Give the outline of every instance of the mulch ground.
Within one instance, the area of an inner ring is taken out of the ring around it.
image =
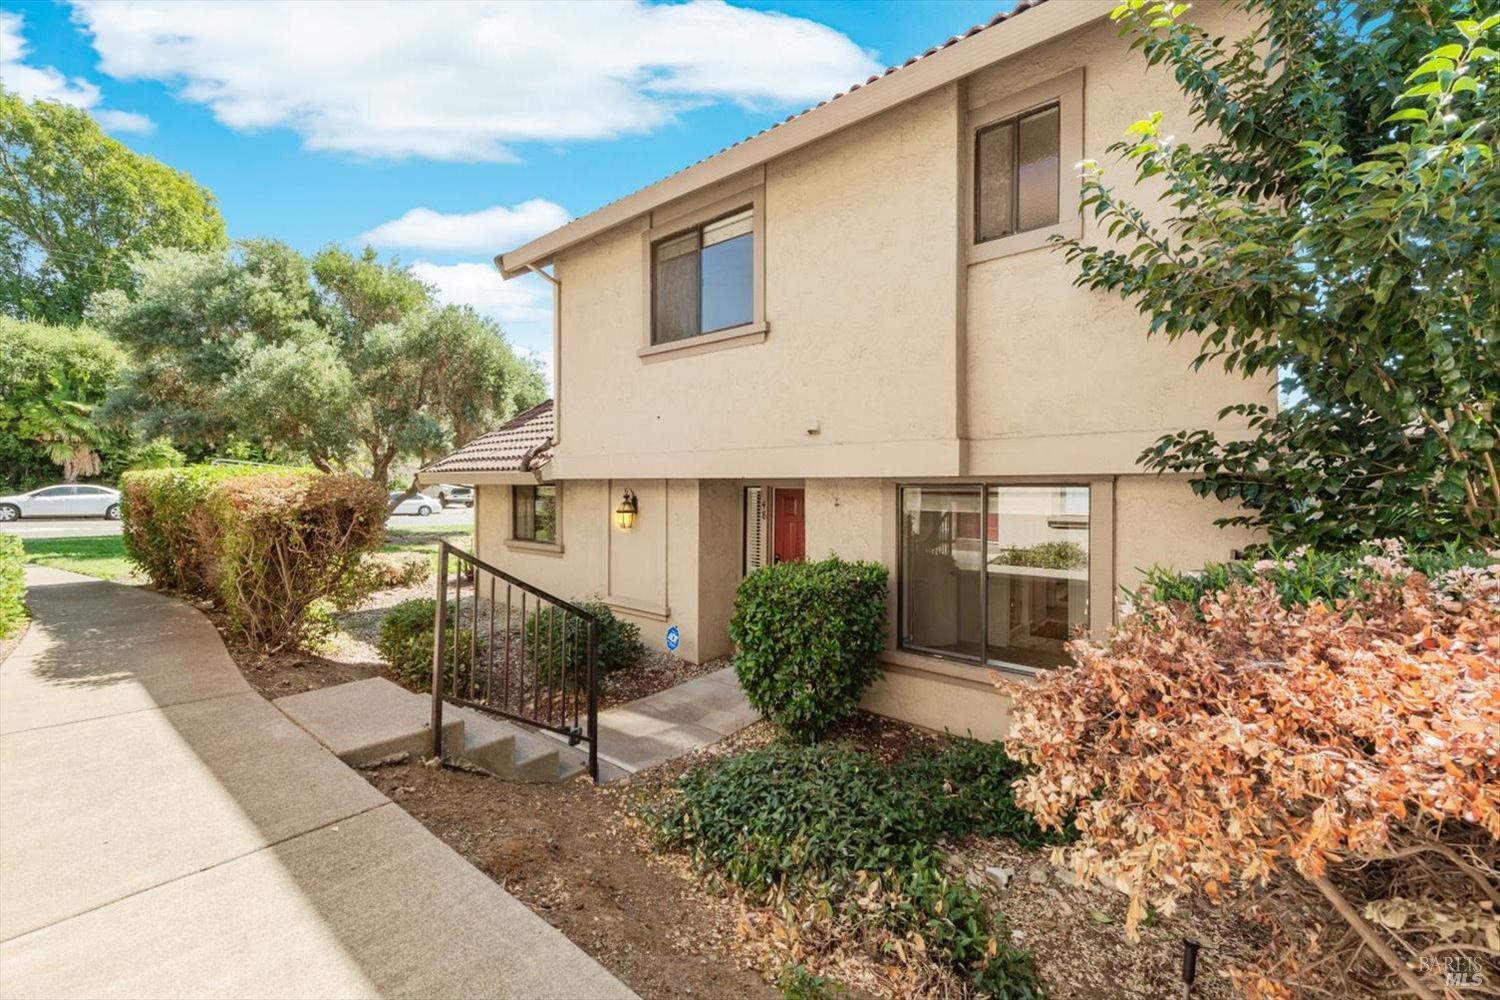
[[[271,699],[379,675],[418,693],[427,694],[431,689],[413,687],[383,660],[376,646],[382,619],[391,607],[405,600],[432,596],[432,584],[421,584],[413,587],[388,589],[374,593],[355,610],[334,616],[340,630],[319,652],[297,649],[271,654],[257,653],[232,638],[225,615],[208,608],[204,609],[224,637],[231,655],[248,681],[262,696]],[[604,676],[599,704],[601,710],[630,702],[713,672],[730,664],[725,658],[695,665],[657,650],[645,649],[634,664]]]

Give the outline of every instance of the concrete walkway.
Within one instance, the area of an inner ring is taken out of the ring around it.
[[[757,721],[761,715],[750,706],[740,688],[733,667],[728,667],[648,696],[599,713],[600,758],[625,773],[632,773],[718,741]]]
[[[29,566],[32,630],[0,668],[0,996],[629,997],[630,991],[567,939],[456,854],[247,687],[210,625],[195,609],[159,594]]]

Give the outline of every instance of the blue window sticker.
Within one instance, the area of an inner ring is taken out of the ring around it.
[[[665,643],[667,650],[674,651],[679,647],[681,638],[679,628],[675,625],[670,625],[665,634]]]

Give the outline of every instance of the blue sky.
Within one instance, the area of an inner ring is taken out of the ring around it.
[[[86,106],[120,141],[189,173],[215,193],[232,237],[270,236],[308,251],[330,242],[356,247],[366,238],[413,265],[452,301],[466,301],[500,321],[515,344],[544,358],[551,344],[547,296],[538,278],[503,284],[487,263],[490,256],[666,175],[1007,8],[1013,0],[886,2],[601,3],[414,5],[340,3],[175,5],[165,0],[85,0],[72,4],[0,0],[0,75],[6,88]]]

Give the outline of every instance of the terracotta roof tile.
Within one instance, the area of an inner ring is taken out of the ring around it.
[[[538,468],[552,457],[552,440],[555,427],[553,401],[549,399],[518,415],[499,427],[464,445],[445,457],[425,467],[421,472],[425,476],[481,472],[524,472]]]

